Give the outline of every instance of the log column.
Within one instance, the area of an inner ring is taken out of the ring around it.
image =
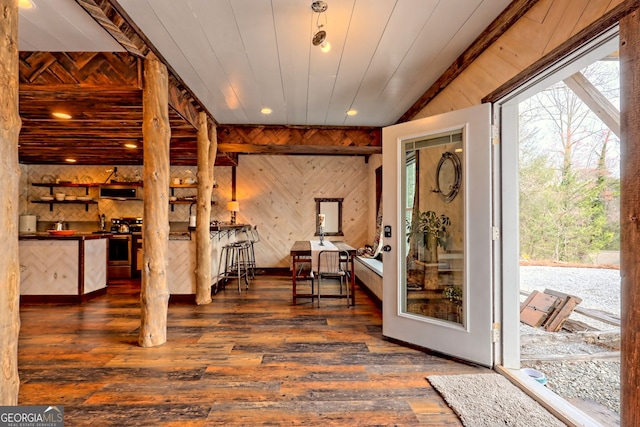
[[[640,253],[640,112],[637,107],[640,96],[640,15],[637,9],[620,21],[620,61],[621,103],[621,250],[621,276],[622,280],[621,299],[621,331],[621,426],[640,426],[640,263],[638,257]]]
[[[154,54],[150,52],[144,63],[143,101],[144,189],[143,265],[141,275],[141,323],[139,343],[143,348],[160,345],[166,342],[167,316],[169,295],[167,279],[169,223],[169,196],[170,174],[169,167],[170,127],[168,113],[168,75],[166,66],[160,62]]]
[[[0,256],[0,350],[1,354],[0,381],[0,405],[16,405],[18,400],[19,384],[17,347],[20,326],[19,307],[19,292],[20,274],[18,254],[19,174],[18,157],[18,141],[21,124],[18,108],[18,0],[0,0],[0,76],[0,240],[2,244],[2,256]]]
[[[211,303],[211,285],[212,281],[211,266],[211,248],[210,231],[211,201],[213,186],[214,169],[217,147],[217,136],[215,126],[211,129],[212,135],[211,140],[208,134],[207,117],[205,112],[200,112],[198,118],[197,153],[198,170],[197,172],[198,186],[197,190],[196,237],[196,305]]]

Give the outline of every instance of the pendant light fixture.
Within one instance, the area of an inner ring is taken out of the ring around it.
[[[320,24],[320,19],[324,12],[327,10],[328,6],[326,2],[320,0],[312,1],[311,7],[312,11],[318,14],[316,21],[316,31],[313,35],[312,40],[312,44],[315,46],[319,46],[323,52],[328,52],[331,46],[327,40],[327,35],[326,31],[322,28],[326,25],[327,21],[326,15],[324,15],[324,24]]]

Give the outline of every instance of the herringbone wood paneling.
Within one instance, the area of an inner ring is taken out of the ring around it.
[[[137,58],[127,53],[79,52],[20,52],[20,84],[47,85],[72,84],[87,86],[114,86],[140,88]]]
[[[78,276],[79,242],[75,240],[61,241],[31,240],[33,241],[20,241],[19,249],[20,255],[21,275],[20,279],[21,283],[20,288],[21,295],[41,295],[44,289],[48,295],[78,295]]]
[[[168,258],[167,281],[169,288],[170,294],[195,294],[195,246],[192,241],[186,240],[171,240],[169,244]]]
[[[344,198],[343,207],[343,237],[331,237],[331,239],[344,241],[356,248],[362,246],[371,239],[373,230],[368,230],[367,224],[368,208],[368,168],[363,157],[331,156],[267,156],[257,155],[243,157],[237,169],[237,197],[240,202],[239,220],[258,226],[261,242],[255,246],[257,267],[289,267],[289,251],[294,241],[317,239],[314,235],[316,227],[316,206],[314,198]]]
[[[107,284],[107,270],[106,266],[107,254],[107,239],[96,239],[92,240],[86,240],[83,242],[84,246],[84,261],[85,265],[84,274],[84,293],[88,293],[100,289],[105,288]]]

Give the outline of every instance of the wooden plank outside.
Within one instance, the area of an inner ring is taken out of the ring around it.
[[[620,317],[610,313],[595,309],[591,309],[578,306],[574,310],[575,312],[602,322],[617,326],[621,325]],[[559,296],[560,295],[567,295],[560,292],[552,290],[545,289],[545,293]],[[531,294],[528,291],[521,290],[520,294],[526,296]]]
[[[555,296],[559,298],[563,298],[572,297],[576,299],[578,303],[582,303],[582,299],[577,296],[564,293],[546,288],[545,287],[544,293],[550,295]]]
[[[529,296],[521,305],[520,318],[521,322],[522,322],[533,327],[540,327],[558,304],[559,301],[557,297],[547,295],[538,291],[534,291]]]
[[[547,317],[547,312],[538,311],[529,307],[524,307],[520,313],[520,321],[528,325],[536,328],[542,325]]]
[[[564,323],[568,318],[571,314],[578,303],[579,303],[577,299],[573,297],[567,297],[557,309],[549,316],[547,320],[544,324],[544,326],[547,331],[555,332],[559,331]]]
[[[599,331],[598,329],[591,326],[583,322],[571,319],[567,319],[563,324],[562,329],[572,333],[591,331]]]

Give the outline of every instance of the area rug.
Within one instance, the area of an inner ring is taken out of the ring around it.
[[[551,414],[547,410],[500,374],[465,374],[457,375],[428,376],[428,380],[460,418],[464,426],[471,427],[488,427],[499,426],[522,427],[564,427],[565,425]]]

